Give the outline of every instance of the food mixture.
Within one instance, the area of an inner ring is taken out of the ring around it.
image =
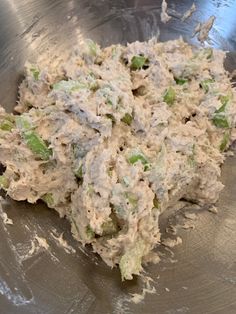
[[[119,265],[122,279],[131,279],[142,271],[142,265],[155,257],[152,250],[161,241],[158,223],[159,215],[181,199],[201,204],[212,204],[216,202],[223,187],[220,181],[221,166],[225,158],[224,153],[235,138],[236,108],[236,93],[223,66],[225,52],[206,48],[196,49],[180,39],[161,43],[151,40],[147,42],[135,42],[126,46],[115,45],[102,49],[94,42],[88,41],[75,50],[69,59],[58,65],[45,68],[30,64],[26,65],[26,76],[19,89],[19,100],[15,109],[20,115],[8,114],[2,107],[0,113],[0,161],[4,168],[0,181],[0,185],[12,199],[32,203],[41,200],[71,222],[73,236],[83,244],[91,244],[93,248],[109,266]]]

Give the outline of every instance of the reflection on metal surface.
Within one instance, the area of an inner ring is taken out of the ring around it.
[[[217,15],[217,19],[215,25],[215,30],[217,34],[223,38],[228,41],[229,47],[228,45],[228,50],[230,50],[234,49],[235,42],[231,42],[235,40],[234,35],[235,37],[236,21],[235,17],[236,7],[236,2],[234,1],[203,1],[201,8],[201,11],[204,18],[207,18],[208,11],[212,13],[210,14]],[[219,48],[221,48],[220,42],[216,45]]]
[[[182,230],[183,245],[176,248],[174,259],[179,261],[175,264],[171,256],[157,265],[147,266],[147,272],[154,278],[157,295],[147,295],[144,302],[138,305],[127,303],[127,294],[140,292],[141,284],[139,279],[121,284],[118,269],[110,270],[87,248],[84,255],[81,247],[71,238],[68,223],[44,207],[28,205],[11,201],[5,206],[5,210],[14,221],[14,225],[0,226],[1,239],[0,248],[0,278],[13,290],[15,286],[18,290],[13,295],[20,295],[25,299],[34,301],[22,307],[17,307],[0,292],[0,313],[34,313],[105,313],[143,313],[147,314],[158,313],[183,313],[200,314],[204,313],[231,314],[236,313],[236,224],[235,212],[236,204],[236,187],[235,183],[236,167],[236,158],[229,158],[223,172],[223,179],[226,186],[219,203],[219,215],[206,212],[199,214],[195,230]],[[216,21],[210,36],[213,46],[232,51],[236,49],[236,21],[235,17],[236,1],[230,0],[196,0],[197,11],[185,22],[181,22],[180,17],[192,4],[192,0],[168,1],[169,12],[172,18],[166,25],[160,22],[161,0],[68,0],[1,0],[0,5],[0,68],[1,74],[0,101],[9,111],[13,108],[16,97],[17,86],[26,60],[46,60],[67,53],[76,42],[90,37],[103,45],[143,40],[160,35],[161,40],[173,39],[181,35],[191,43],[197,44],[197,40],[191,36],[198,21],[204,21],[212,15],[216,15]],[[50,254],[42,249],[18,265],[12,247],[16,250],[27,248],[31,249],[31,238],[36,235],[46,239],[50,249]],[[69,254],[58,247],[51,235],[56,230],[58,235],[64,232],[64,237],[68,244],[76,250],[76,254]],[[231,58],[228,67],[236,68],[235,58]],[[10,238],[12,248],[8,247]]]

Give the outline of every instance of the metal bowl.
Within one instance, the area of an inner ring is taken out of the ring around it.
[[[157,265],[150,265],[145,268],[147,274],[153,278],[156,294],[147,294],[144,300],[138,305],[128,302],[129,293],[138,293],[142,291],[143,284],[140,278],[122,284],[118,269],[110,269],[88,248],[83,248],[71,237],[69,225],[65,219],[60,219],[57,214],[41,204],[31,205],[6,199],[3,204],[4,210],[13,221],[13,226],[0,223],[0,313],[54,313],[90,313],[116,314],[125,313],[166,314],[183,313],[200,314],[207,313],[236,314],[236,186],[235,182],[236,168],[236,158],[230,156],[223,167],[222,181],[226,186],[221,195],[218,207],[220,212],[216,215],[203,210],[199,212],[195,230],[182,230],[183,244],[174,249],[174,258],[169,251],[162,250],[166,257]],[[216,21],[210,35],[210,45],[226,50],[234,51],[236,47],[236,2],[232,0],[197,0],[197,12],[185,22],[181,22],[180,16],[191,6],[192,1],[168,1],[169,11],[172,18],[168,24],[160,23],[160,13],[161,1],[155,0],[86,0],[1,0],[0,5],[0,64],[1,82],[0,87],[1,103],[9,112],[13,109],[17,96],[17,86],[22,77],[22,71],[25,61],[50,60],[57,56],[62,56],[72,50],[75,43],[86,38],[92,38],[103,46],[115,43],[125,43],[137,40],[143,41],[158,35],[161,41],[177,38],[181,35],[190,43],[198,44],[192,33],[197,23],[206,19],[211,15],[216,15]],[[67,248],[61,246],[56,239],[63,231],[63,237],[68,243]],[[235,65],[231,60],[229,64],[233,70]],[[165,227],[164,217],[161,228]]]

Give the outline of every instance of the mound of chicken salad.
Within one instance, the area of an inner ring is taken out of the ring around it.
[[[102,49],[90,40],[80,47],[66,60],[57,66],[43,69],[31,64],[26,64],[26,76],[19,89],[19,100],[15,109],[19,114],[8,114],[1,106],[0,117],[0,161],[5,170],[0,179],[0,185],[12,199],[32,203],[42,200],[70,221],[74,237],[83,244],[91,244],[93,248],[109,266],[119,265],[122,279],[131,279],[142,271],[142,264],[152,260],[152,250],[160,241],[158,218],[161,213],[181,199],[191,200],[200,204],[215,203],[223,186],[219,180],[221,171],[220,167],[225,158],[224,152],[235,138],[236,108],[236,93],[223,66],[225,53],[211,48],[195,48],[180,39],[161,43],[151,40],[147,42],[134,42],[126,46],[115,45]]]

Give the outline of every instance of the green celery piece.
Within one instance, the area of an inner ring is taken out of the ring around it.
[[[113,220],[109,220],[109,221],[103,223],[102,226],[102,230],[103,230],[102,234],[103,236],[108,235],[112,235],[116,233],[117,233],[118,229],[117,225]]]
[[[89,39],[88,41],[87,39],[87,45],[89,49],[89,52],[91,56],[96,57],[97,55],[97,50],[98,46],[93,40]]]
[[[135,154],[131,156],[130,156],[128,160],[131,164],[134,164],[140,160],[143,165],[149,164],[148,163],[148,162],[146,158],[141,154]]]
[[[16,124],[17,128],[23,131],[26,131],[31,129],[32,127],[29,121],[23,116],[17,116],[16,119]]]
[[[132,122],[133,118],[129,113],[126,113],[122,119],[121,120],[121,121],[130,126]]]
[[[141,162],[144,166],[144,171],[145,171],[149,170],[150,166],[149,162],[148,161],[144,155],[140,153],[136,154],[135,154],[129,157],[128,159],[129,163],[134,164],[140,160]]]
[[[226,117],[225,116],[216,114],[216,116],[215,114],[212,120],[214,125],[219,128],[229,128],[230,126],[228,121]]]
[[[215,79],[207,79],[205,80],[204,80],[200,82],[200,86],[205,92],[205,93],[209,92],[209,84],[216,82],[213,80]]]
[[[79,91],[79,90],[88,88],[89,87],[85,84],[77,81],[71,80],[65,81],[67,80],[63,80],[59,82],[54,84],[53,86],[53,90],[60,91],[68,92]]]
[[[226,108],[227,103],[223,103],[223,104],[220,108],[215,111],[216,114],[220,113],[224,113]]]
[[[195,163],[194,155],[188,156],[188,159],[187,160],[189,164],[191,167],[195,167],[196,161]]]
[[[142,67],[148,65],[149,61],[147,57],[143,56],[133,56],[131,60],[131,69],[134,70],[138,70],[142,68],[144,68]]]
[[[3,175],[1,175],[0,178],[0,188],[4,189],[5,191],[9,186],[9,180]]]
[[[227,147],[229,143],[230,136],[229,132],[226,132],[224,135],[220,145],[220,147],[219,147],[221,152],[225,151],[225,150]]]
[[[77,178],[82,179],[83,179],[83,172],[82,165],[80,165],[80,166],[74,173]]]
[[[86,231],[85,232],[87,236],[90,240],[94,238],[95,237],[95,233],[89,224],[88,226],[87,224]]]
[[[219,98],[222,104],[222,105],[218,110],[218,112],[223,112],[225,109],[225,107],[229,101],[230,101],[231,97],[230,95],[220,95],[220,96]],[[222,111],[219,111],[220,110]]]
[[[30,71],[32,74],[35,80],[38,81],[39,80],[39,76],[40,72],[38,68],[37,70],[37,68],[32,66],[30,69]]]
[[[3,131],[11,131],[14,126],[14,125],[11,121],[7,120],[4,120],[0,122],[0,129]]]
[[[43,160],[49,160],[52,155],[52,151],[47,145],[45,142],[36,132],[30,130],[22,133],[22,136],[26,144],[31,151],[36,155]]]
[[[113,174],[114,166],[113,165],[109,165],[107,171],[108,176],[111,178],[112,178]]]
[[[7,114],[3,117],[5,118],[1,121],[0,122],[0,130],[7,131],[11,131],[15,124],[15,118],[14,116],[10,114]]]
[[[122,281],[125,280],[131,280],[133,279],[133,275],[139,275],[142,270],[142,264],[141,266],[142,261],[142,257],[144,256],[146,250],[144,241],[143,240],[139,240],[134,246],[134,247],[127,251],[121,258],[119,263],[119,267],[121,272]]]
[[[183,78],[175,78],[177,77],[174,78],[177,85],[183,85],[188,82],[188,80]]]
[[[21,135],[29,149],[36,155],[43,160],[49,160],[52,155],[52,151],[47,145],[43,139],[34,131],[33,132],[32,127],[30,123],[23,116],[20,116],[16,117],[16,124],[19,129],[20,129],[21,133]]]
[[[88,186],[87,190],[88,194],[90,194],[94,193],[94,188],[93,184],[88,184]]]
[[[156,196],[155,196],[153,200],[153,204],[155,208],[159,208],[159,204],[160,205],[158,200]]]
[[[5,119],[13,123],[15,123],[15,116],[12,114],[6,114]]]
[[[112,121],[112,124],[115,124],[116,122],[116,121],[115,117],[111,114],[106,114],[106,117]]]
[[[106,100],[106,104],[111,105],[109,106],[113,106],[113,101],[112,103],[111,99],[107,98]]]
[[[222,128],[229,128],[230,126],[229,122],[226,116],[224,115],[226,107],[230,99],[229,97],[225,96],[221,96],[220,101],[221,99],[222,106],[218,109],[215,112],[212,120],[214,125],[217,127]]]
[[[98,90],[99,89],[99,85],[96,81],[94,82],[90,82],[89,85],[89,89],[94,92]]]
[[[44,194],[41,198],[48,206],[52,206],[54,205],[54,201],[53,194],[51,193],[48,193]]]
[[[163,99],[165,103],[166,102],[169,106],[172,106],[175,100],[176,96],[175,90],[171,87],[169,87],[165,92]]]

